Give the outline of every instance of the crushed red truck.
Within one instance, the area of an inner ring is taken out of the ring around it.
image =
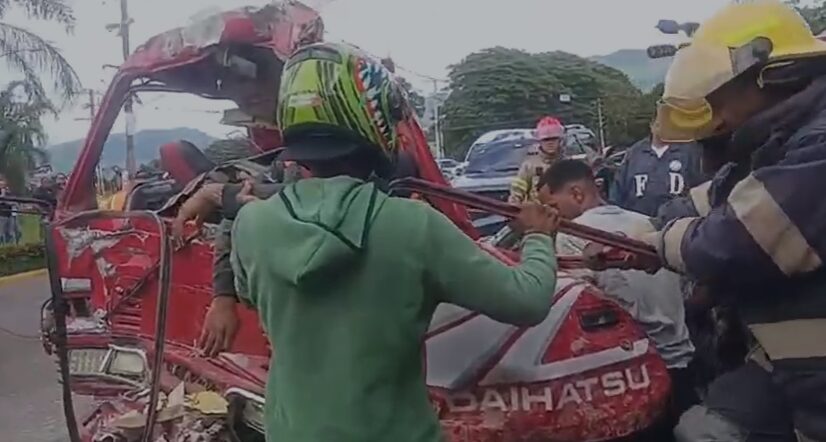
[[[315,10],[292,2],[219,14],[156,36],[137,49],[114,77],[48,227],[47,244],[52,295],[43,306],[43,345],[58,360],[69,436],[72,442],[110,442],[170,440],[261,441],[264,386],[272,352],[254,311],[241,307],[241,327],[232,349],[214,358],[203,357],[195,346],[212,296],[211,271],[215,224],[190,225],[185,245],[173,246],[167,231],[178,207],[204,183],[205,173],[199,175],[178,192],[150,181],[130,188],[124,211],[98,211],[95,195],[95,170],[105,142],[127,96],[147,92],[180,93],[233,101],[251,120],[272,118],[283,63],[297,47],[323,39],[323,23]],[[424,361],[432,403],[451,442],[518,441],[597,441],[633,438],[658,423],[670,397],[668,370],[645,334],[625,311],[604,297],[596,287],[566,271],[577,266],[577,259],[563,260],[553,306],[541,325],[523,328],[506,325],[448,304],[438,308],[426,339]],[[406,150],[415,158],[421,178],[435,185],[446,185],[416,120],[402,122]],[[251,124],[247,133],[260,153],[248,161],[268,166],[279,152],[280,138],[277,128]],[[472,237],[479,239],[461,201],[444,195],[424,197]],[[506,263],[515,263],[513,254],[487,241],[478,245]]]

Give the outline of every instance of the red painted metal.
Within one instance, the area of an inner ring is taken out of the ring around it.
[[[432,400],[451,442],[552,440],[557,441],[600,441],[626,436],[650,426],[666,406],[670,385],[665,366],[631,317],[590,285],[562,272],[552,311],[544,323],[532,328],[510,327],[456,307],[440,306],[427,337],[424,362]],[[173,30],[149,40],[124,65],[107,93],[58,207],[57,222],[50,232],[58,252],[56,273],[62,278],[90,279],[92,291],[77,296],[88,305],[93,316],[69,318],[67,344],[70,349],[105,348],[114,344],[143,350],[151,361],[158,289],[157,264],[160,248],[158,226],[143,217],[80,212],[95,207],[91,179],[105,140],[133,79],[157,77],[184,90],[187,69],[205,58],[213,46],[228,43],[270,48],[281,61],[301,42],[320,38],[321,23],[314,11],[292,2],[285,9],[263,13],[251,10],[227,13],[206,20],[219,24],[209,40],[188,40],[186,29]],[[205,226],[199,233],[191,224],[185,234],[194,239],[171,255],[172,274],[161,385],[167,392],[181,381],[222,392],[235,387],[262,396],[272,352],[254,311],[241,306],[241,328],[231,350],[216,358],[204,358],[195,346],[211,296],[211,267],[214,226]],[[68,380],[75,392],[98,396],[98,414],[78,419],[86,442],[114,418],[140,405],[121,395],[122,386],[73,378]],[[419,124],[412,118],[400,124],[405,149],[412,153],[423,179],[438,186],[447,185],[431,155]],[[476,237],[464,207],[447,193],[427,199],[469,235]],[[617,321],[602,327],[585,329],[581,317],[588,312],[610,310]],[[480,243],[481,247],[505,263],[516,264],[517,255]],[[257,139],[269,144],[281,142],[277,132],[257,129]]]

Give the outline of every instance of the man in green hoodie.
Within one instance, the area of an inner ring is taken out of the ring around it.
[[[266,390],[265,426],[269,441],[314,442],[434,442],[444,440],[429,398],[422,369],[423,340],[436,306],[442,302],[454,303],[508,324],[535,325],[548,314],[556,282],[556,265],[552,237],[558,225],[558,215],[549,207],[533,204],[525,206],[516,225],[526,233],[520,265],[510,267],[483,251],[446,217],[422,202],[387,196],[369,178],[389,173],[401,143],[395,125],[410,112],[403,93],[384,66],[351,46],[323,43],[299,49],[286,64],[281,86],[278,116],[287,146],[282,158],[299,162],[314,176],[289,185],[269,199],[249,202],[239,211],[233,226],[232,264],[239,296],[255,308],[275,350]]]

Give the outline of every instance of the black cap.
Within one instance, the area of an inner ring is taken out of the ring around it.
[[[278,160],[287,161],[310,161],[331,160],[350,155],[358,151],[369,147],[359,140],[349,136],[344,136],[338,133],[315,133],[307,131],[302,133],[285,134],[285,146]]]
[[[335,142],[320,140],[302,140],[302,141],[287,145],[280,154],[278,159],[284,161],[294,161],[298,162],[305,161],[312,161],[331,160],[350,155],[363,148],[360,144],[345,142]]]

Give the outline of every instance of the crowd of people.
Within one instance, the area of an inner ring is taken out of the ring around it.
[[[0,200],[0,245],[18,244],[22,237],[18,214],[17,205],[12,203]],[[0,197],[10,195],[9,190],[6,187],[0,188]]]
[[[207,185],[182,206],[172,228],[179,239],[185,222],[222,207],[226,221],[216,258],[215,286],[220,288],[207,315],[201,343],[208,355],[229,348],[239,323],[234,310],[240,301],[255,308],[280,360],[270,367],[265,415],[268,438],[298,441],[440,441],[443,437],[425,389],[420,347],[437,304],[451,302],[508,324],[532,325],[546,318],[557,277],[556,254],[584,254],[597,284],[642,325],[667,365],[674,387],[669,427],[678,441],[826,441],[826,322],[823,215],[826,210],[816,190],[826,166],[826,47],[792,8],[774,0],[729,4],[698,28],[690,45],[677,51],[648,138],[630,148],[605,197],[589,164],[561,158],[562,125],[554,118],[543,119],[536,129],[540,147],[525,163],[513,185],[511,201],[523,207],[513,227],[523,235],[520,264],[510,267],[483,251],[441,213],[414,199],[388,197],[383,188],[388,179],[416,171],[400,172],[398,122],[406,116],[405,96],[379,61],[348,45],[324,43],[302,48],[286,63],[277,115],[286,146],[280,160],[301,164],[313,176],[267,187],[259,183]],[[699,391],[694,370],[701,355],[689,312],[718,308],[733,312],[748,355]],[[637,257],[614,269],[605,260],[613,250],[556,232],[562,218],[649,242],[659,258]]]
[[[31,205],[0,199],[0,245],[17,245],[24,241],[23,234],[23,222],[21,216],[26,212],[33,211],[38,212],[40,207],[28,207]],[[56,205],[58,195],[64,183],[65,179],[48,177],[44,177],[37,185],[31,185],[23,196],[41,200],[48,203],[52,206]],[[4,183],[0,183],[0,197],[21,196],[20,194],[14,194]]]

